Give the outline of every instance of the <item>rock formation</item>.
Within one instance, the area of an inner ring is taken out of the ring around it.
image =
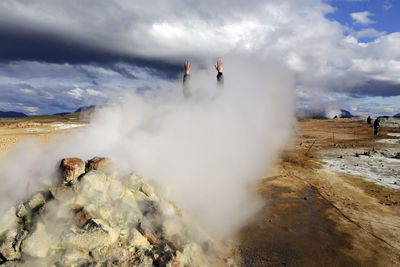
[[[135,172],[128,175],[123,175],[109,167],[110,163],[108,159],[96,157],[86,163],[81,159],[75,158],[63,159],[60,166],[62,178],[59,185],[39,192],[29,199],[10,208],[0,219],[0,265],[7,266],[177,266],[236,266],[233,258],[219,248],[201,231],[190,222],[179,208]]]

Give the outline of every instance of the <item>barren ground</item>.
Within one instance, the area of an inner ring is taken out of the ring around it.
[[[61,134],[66,133],[70,130],[86,122],[81,118],[79,114],[70,114],[65,116],[34,116],[26,118],[0,118],[0,161],[9,152],[11,148],[21,141],[30,138],[36,138],[43,144],[48,142],[56,134]],[[66,126],[73,126],[70,128],[64,126]]]
[[[386,149],[377,139],[387,138],[386,132],[399,133],[400,129],[383,128],[379,136],[375,138],[372,133],[373,129],[365,123],[345,119],[335,120],[301,120],[298,125],[299,135],[295,146],[289,148],[282,154],[281,161],[277,163],[274,170],[263,178],[259,192],[265,200],[264,209],[259,212],[254,221],[242,229],[240,234],[241,242],[240,252],[246,266],[400,266],[400,191],[382,186],[353,175],[328,171],[316,156],[326,149],[342,151],[348,149],[375,150]],[[400,168],[397,168],[397,178],[400,179],[399,174]]]
[[[382,129],[380,137],[376,138],[372,135],[372,128],[364,123],[345,119],[338,120],[303,120],[298,123],[299,134],[293,146],[287,148],[281,155],[281,159],[262,180],[259,192],[265,200],[265,205],[248,225],[242,228],[239,234],[240,242],[239,252],[246,266],[399,266],[400,260],[400,191],[395,188],[385,187],[345,172],[334,172],[326,169],[321,159],[327,149],[339,152],[344,149],[385,149],[388,144],[375,140],[388,138],[387,133],[400,133],[400,129]],[[23,139],[31,137],[38,138],[44,143],[61,134],[68,133],[73,128],[58,127],[62,124],[76,126],[81,123],[77,115],[70,115],[65,117],[55,116],[20,119],[0,119],[0,159],[6,156],[9,150]]]

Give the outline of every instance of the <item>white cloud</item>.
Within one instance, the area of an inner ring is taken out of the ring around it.
[[[82,94],[84,91],[78,87],[75,88],[67,92],[67,94],[76,99],[80,99],[82,98]]]
[[[35,94],[35,91],[31,89],[25,88],[21,88],[20,91],[26,94],[32,95]]]
[[[103,97],[105,96],[104,93],[101,92],[93,89],[92,88],[88,88],[87,90],[86,88],[86,93],[91,96],[98,96]]]
[[[375,23],[376,22],[369,17],[374,16],[374,14],[368,11],[364,11],[362,12],[358,12],[352,13],[350,14],[355,23],[358,24],[366,25]]]
[[[22,108],[24,109],[24,110],[30,113],[29,114],[29,115],[33,115],[36,114],[37,110],[38,112],[38,107],[35,107],[27,106]]]
[[[365,38],[375,38],[386,34],[386,32],[382,32],[375,30],[377,29],[371,28],[366,28],[361,30],[356,33],[356,37],[360,39]]]

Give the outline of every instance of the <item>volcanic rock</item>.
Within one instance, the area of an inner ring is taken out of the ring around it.
[[[73,205],[71,208],[75,215],[74,220],[75,218],[75,224],[80,228],[86,225],[89,221],[95,217],[82,206],[80,205]]]
[[[65,183],[70,183],[74,181],[81,175],[86,172],[85,171],[85,162],[83,159],[77,158],[66,158],[61,161],[60,168],[62,169],[63,181]]]
[[[19,260],[21,257],[21,244],[25,237],[27,236],[28,232],[24,230],[20,230],[14,229],[9,231],[8,231],[5,236],[0,248],[0,255],[5,259],[9,261]]]
[[[116,242],[118,238],[118,232],[108,226],[107,226],[105,222],[99,219],[90,219],[90,221],[85,225],[83,229],[72,229],[71,232],[67,233],[63,239],[63,243],[76,248],[84,249],[89,251],[94,249],[103,248],[108,246]]]
[[[86,169],[87,172],[93,170],[100,170],[104,168],[107,164],[108,162],[109,164],[109,160],[108,158],[100,157],[94,157],[93,159],[89,160],[87,164]]]
[[[44,190],[36,194],[30,199],[22,202],[0,216],[0,264],[14,266],[213,266],[226,266],[227,258],[217,247],[211,245],[211,239],[191,223],[180,209],[154,186],[150,184],[136,172],[127,175],[123,175],[109,168],[103,169],[103,159],[95,158],[96,166],[89,163],[85,173],[84,161],[76,158],[63,159],[61,166],[65,185]]]
[[[49,192],[52,198],[60,200],[61,196],[70,190],[71,188],[65,185],[64,185],[57,187],[53,187],[49,189]]]
[[[134,229],[131,234],[129,239],[128,244],[130,247],[134,247],[136,249],[140,249],[145,251],[149,249],[150,247],[150,243],[147,238],[142,235],[138,230]]]
[[[106,194],[112,180],[108,177],[102,172],[96,170],[92,170],[82,176],[82,180],[77,190],[80,190],[81,192],[85,192],[88,194],[95,194],[97,193]]]

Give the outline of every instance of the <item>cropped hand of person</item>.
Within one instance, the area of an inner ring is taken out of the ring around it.
[[[185,61],[184,65],[185,69],[185,74],[188,75],[189,75],[191,69],[191,65],[189,61]]]
[[[214,65],[216,69],[219,73],[222,73],[223,69],[223,64],[222,60],[218,59],[220,60],[218,60],[216,65]]]

